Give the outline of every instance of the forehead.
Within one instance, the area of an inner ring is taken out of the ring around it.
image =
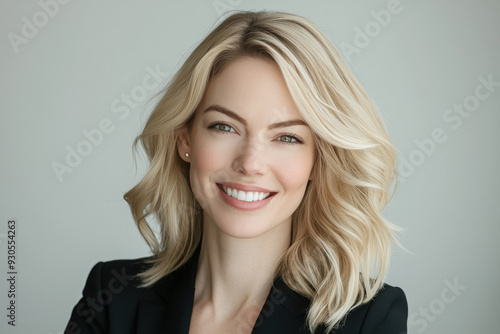
[[[291,117],[298,118],[302,118],[294,103],[287,86],[284,78],[277,64],[272,62],[252,57],[243,57],[229,63],[223,70],[210,80],[200,106],[199,110],[203,110],[208,106],[214,104],[222,105],[227,108],[243,114],[252,114],[265,112],[264,114],[278,120],[287,119]]]

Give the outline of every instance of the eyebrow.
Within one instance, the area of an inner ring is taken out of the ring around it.
[[[222,106],[218,105],[211,105],[204,110],[203,113],[210,111],[217,111],[224,114],[247,126],[248,122],[243,118],[236,113]],[[282,128],[287,127],[298,125],[308,126],[304,120],[298,119],[290,120],[275,123],[271,124],[268,128],[270,130],[278,128]]]

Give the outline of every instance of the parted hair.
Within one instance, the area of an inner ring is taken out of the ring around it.
[[[179,131],[188,126],[205,92],[208,82],[232,61],[241,57],[249,56],[272,61],[279,67],[295,104],[312,131],[317,152],[310,182],[301,203],[292,216],[292,238],[290,246],[280,260],[276,272],[290,288],[311,300],[307,315],[308,328],[313,332],[322,326],[328,330],[338,327],[348,312],[373,298],[382,286],[388,267],[391,245],[397,241],[393,234],[399,229],[383,218],[382,211],[390,199],[396,180],[396,152],[376,106],[358,82],[334,45],[314,24],[300,16],[283,12],[263,11],[255,12],[243,11],[233,13],[216,26],[188,57],[161,93],[161,97],[149,117],[142,132],[133,143],[136,150],[141,143],[149,161],[149,167],[145,175],[124,197],[130,206],[135,221],[141,234],[151,248],[150,267],[139,275],[143,286],[150,286],[188,261],[198,246],[202,232],[202,211],[191,190],[189,179],[189,164],[180,158],[176,145]]]

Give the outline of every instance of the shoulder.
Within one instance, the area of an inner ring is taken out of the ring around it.
[[[137,286],[141,283],[137,276],[138,274],[146,269],[151,265],[148,262],[149,258],[143,257],[145,258],[113,260],[105,262],[101,261],[95,264],[90,271],[87,279],[86,286],[96,286],[103,287],[117,282],[124,286]]]
[[[401,288],[392,286],[385,283],[382,288],[373,299],[348,313],[343,324],[334,334],[352,334],[356,333],[365,334],[407,334],[407,329],[408,307],[405,294]]]
[[[90,296],[95,297],[97,301],[110,306],[115,306],[118,302],[122,304],[126,302],[133,303],[136,299],[154,295],[154,286],[147,288],[141,287],[142,281],[138,275],[152,266],[151,257],[144,257],[133,259],[123,259],[108,261],[101,261],[95,264],[90,271],[83,289],[83,296]],[[170,278],[166,275],[165,279]]]
[[[90,271],[83,289],[81,298],[73,309],[70,320],[67,326],[65,333],[104,333],[109,324],[119,318],[125,323],[134,319],[137,308],[141,300],[157,300],[156,294],[152,289],[140,287],[141,280],[136,276],[149,267],[148,258],[137,258],[139,259],[117,260],[96,263]]]

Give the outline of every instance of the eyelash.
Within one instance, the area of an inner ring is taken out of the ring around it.
[[[234,130],[235,133],[234,127],[228,124],[219,122],[215,122],[217,123],[213,123],[208,126],[208,129],[210,129],[214,130],[218,132],[229,133],[233,133],[230,131],[224,131],[217,128],[217,126],[225,126],[230,128]]]
[[[285,137],[290,137],[290,138],[295,141],[288,141],[290,142],[278,140],[279,144],[290,145],[299,144],[303,144],[303,139],[302,141],[299,137],[292,133],[285,133],[279,135],[278,138]],[[230,133],[234,133],[231,131],[224,131],[217,128],[219,126],[225,126],[233,129],[235,133],[234,127],[228,124],[221,122],[216,122],[211,124],[208,127],[208,129],[221,133],[226,133],[224,134]]]

